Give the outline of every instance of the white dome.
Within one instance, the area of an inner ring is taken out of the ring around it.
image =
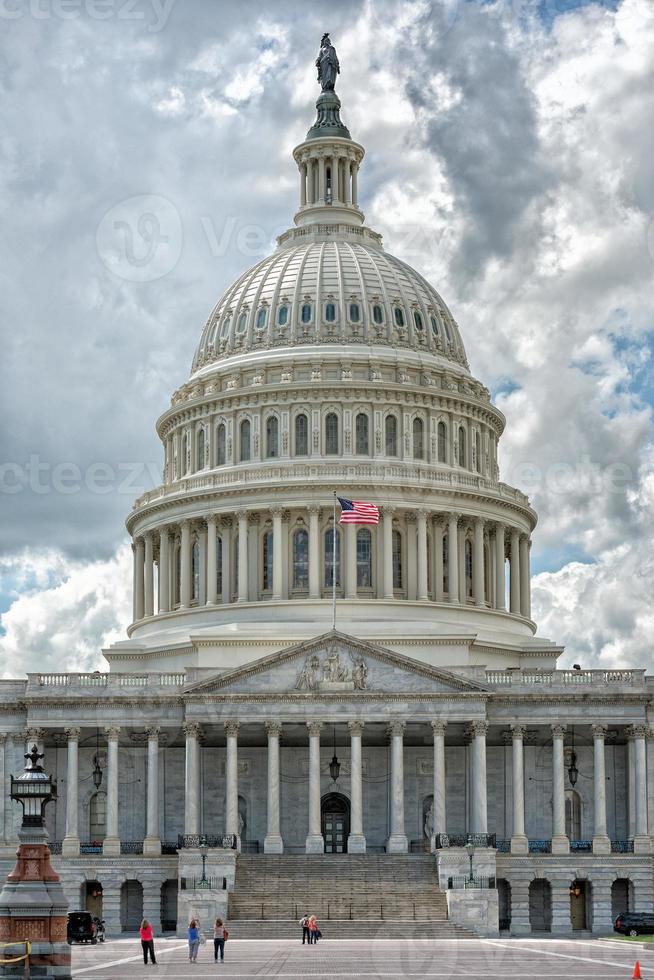
[[[417,271],[382,249],[380,236],[366,228],[355,228],[350,225],[315,225],[291,230],[280,237],[278,250],[242,275],[223,295],[208,319],[192,364],[195,371],[214,361],[249,350],[334,342],[340,345],[361,343],[428,352],[467,369],[468,365],[458,326],[439,294]]]

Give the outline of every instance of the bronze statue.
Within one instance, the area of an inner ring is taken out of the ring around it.
[[[340,68],[338,58],[335,49],[331,43],[328,32],[322,36],[320,52],[315,64],[318,70],[318,80],[321,85],[322,91],[333,91],[335,87],[336,77],[340,72]]]

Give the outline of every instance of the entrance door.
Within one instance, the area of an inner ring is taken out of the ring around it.
[[[347,853],[347,842],[350,826],[350,812],[349,801],[342,794],[334,793],[324,797],[321,802],[322,832],[324,840],[325,853]]]

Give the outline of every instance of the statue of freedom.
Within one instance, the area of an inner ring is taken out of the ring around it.
[[[321,85],[322,91],[333,91],[335,87],[336,77],[340,72],[340,68],[338,58],[335,49],[331,43],[328,33],[325,33],[321,40],[321,46],[319,54],[315,64],[318,70],[318,80]]]

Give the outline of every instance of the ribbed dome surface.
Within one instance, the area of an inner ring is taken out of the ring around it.
[[[467,359],[457,325],[440,296],[421,275],[405,263],[383,251],[375,232],[336,226],[326,230],[321,239],[312,228],[310,241],[300,228],[282,235],[280,247],[270,256],[243,274],[223,295],[209,317],[193,361],[194,371],[209,363],[243,351],[317,343],[372,344],[430,352],[467,368]]]

